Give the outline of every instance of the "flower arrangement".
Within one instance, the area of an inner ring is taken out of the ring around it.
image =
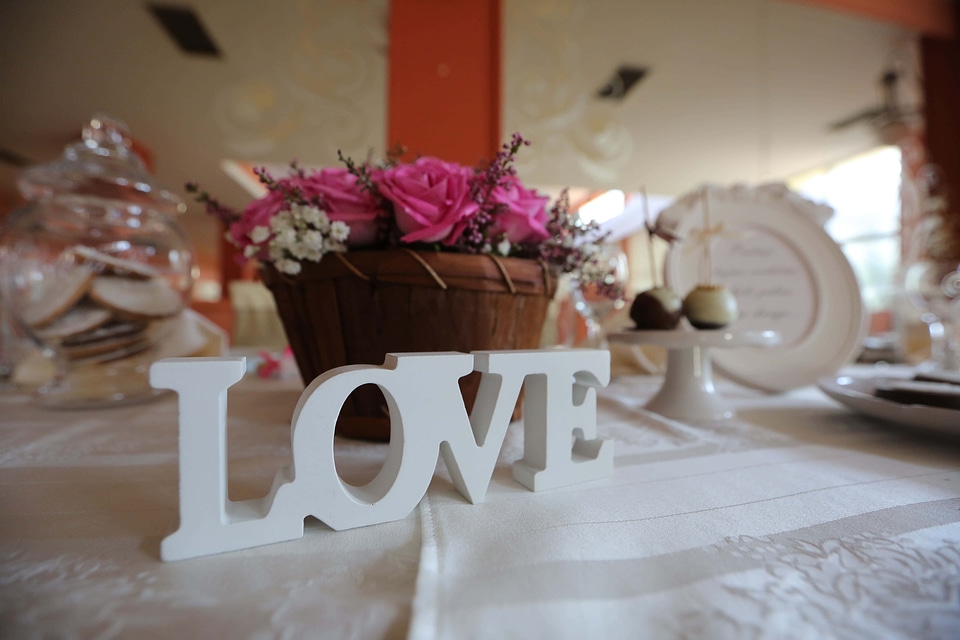
[[[241,213],[224,206],[193,183],[186,187],[209,212],[227,225],[226,238],[241,251],[242,260],[253,259],[272,264],[278,271],[292,276],[301,272],[303,261],[319,261],[326,253],[362,249],[384,249],[402,247],[540,260],[557,273],[572,273],[611,297],[621,297],[624,293],[594,257],[604,239],[595,223],[584,223],[571,211],[565,190],[551,206],[548,197],[524,186],[517,176],[514,161],[519,149],[531,143],[516,133],[485,167],[473,168],[431,157],[420,157],[411,162],[399,162],[403,149],[393,150],[382,164],[358,163],[338,153],[344,167],[308,172],[292,162],[289,176],[277,180],[261,168],[255,170],[268,194],[250,203]]]

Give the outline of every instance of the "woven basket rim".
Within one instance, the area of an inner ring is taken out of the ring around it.
[[[519,295],[533,295],[553,297],[557,286],[556,278],[546,263],[532,259],[495,257],[491,255],[403,249],[361,250],[335,254],[326,254],[320,262],[303,262],[301,273],[294,275],[282,274],[271,264],[263,264],[260,268],[262,278],[267,287],[282,286],[308,286],[312,282],[344,279],[369,282],[371,286],[386,285],[398,285],[508,292]]]

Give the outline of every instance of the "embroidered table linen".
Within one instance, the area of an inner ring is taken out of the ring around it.
[[[623,377],[598,394],[599,434],[616,441],[613,478],[549,492],[532,493],[511,480],[509,464],[521,456],[522,428],[512,425],[484,504],[470,505],[452,488],[442,464],[420,509],[402,521],[338,533],[309,518],[303,540],[175,563],[159,562],[159,540],[177,527],[177,405],[173,397],[150,405],[85,412],[57,412],[39,408],[21,394],[0,398],[0,637],[71,637],[418,638],[688,638],[951,638],[960,631],[960,442],[858,417],[811,388],[769,397],[726,384],[720,386],[738,409],[737,418],[720,424],[679,424],[640,409],[659,384],[657,378]],[[276,469],[290,460],[289,420],[300,391],[294,383],[248,379],[231,389],[229,407],[230,498],[247,499],[266,493]],[[354,483],[370,477],[385,456],[386,445],[337,441],[338,470]]]

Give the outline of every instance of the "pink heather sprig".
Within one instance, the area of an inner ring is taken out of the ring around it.
[[[270,191],[279,193],[288,205],[299,205],[316,207],[319,209],[324,209],[324,204],[319,195],[307,198],[300,187],[286,185],[271,176],[265,167],[257,167],[252,170],[257,176],[260,182]],[[305,178],[305,173],[295,160],[290,163],[291,173],[299,178]]]
[[[382,202],[383,198],[378,189],[373,179],[370,163],[366,162],[358,164],[351,158],[343,155],[342,151],[338,149],[338,158],[345,166],[349,173],[356,177],[357,183],[362,191],[368,191],[376,198],[378,202]]]
[[[550,209],[549,216],[546,226],[549,236],[546,240],[529,248],[536,252],[538,258],[557,267],[561,273],[570,273],[577,270],[586,262],[587,258],[582,248],[585,239],[591,235],[598,236],[599,227],[595,222],[585,223],[571,215],[568,190],[564,189]],[[602,241],[603,235],[597,238]]]
[[[565,188],[550,208],[548,221],[546,225],[549,237],[540,243],[523,246],[518,253],[522,256],[537,258],[550,265],[562,274],[577,273],[579,281],[594,285],[600,294],[611,299],[625,299],[626,292],[622,283],[617,282],[612,270],[588,269],[584,268],[593,261],[597,246],[604,243],[609,233],[601,234],[599,225],[593,221],[586,223],[570,213],[569,194]]]
[[[400,143],[396,143],[386,151],[386,159],[381,163],[381,167],[385,169],[397,166],[402,162],[403,157],[407,154],[408,150],[406,146]]]
[[[400,240],[401,233],[397,227],[391,203],[381,193],[374,178],[370,160],[358,164],[351,158],[345,155],[338,149],[337,154],[339,159],[350,174],[356,177],[359,189],[372,195],[380,212],[377,218],[377,236],[378,244],[385,247],[394,248],[402,244]],[[381,163],[378,168],[384,170],[398,165],[402,156],[406,154],[407,148],[398,143],[388,150],[386,160]]]
[[[494,189],[504,184],[504,179],[508,176],[516,176],[515,159],[520,148],[531,144],[529,140],[524,139],[519,133],[514,133],[509,142],[504,143],[491,162],[487,165],[486,169],[478,174],[477,178],[471,186],[471,198],[484,209],[487,204]]]
[[[464,229],[460,238],[455,245],[464,252],[474,254],[490,252],[492,246],[503,238],[490,238],[490,230],[499,214],[505,209],[505,205],[499,204],[495,204],[480,208]]]
[[[200,188],[198,184],[191,182],[185,183],[185,190],[189,193],[193,194],[196,201],[204,205],[206,213],[228,225],[240,219],[241,214],[233,209],[224,205],[214,198],[207,192]]]
[[[290,173],[296,176],[301,179],[306,179],[306,172],[299,164],[299,160],[293,159],[289,164]]]
[[[397,227],[391,206],[388,201],[380,192],[374,179],[370,160],[357,164],[352,158],[345,156],[339,148],[337,152],[339,161],[343,163],[348,172],[355,177],[360,190],[368,192],[372,195],[381,213],[377,218],[378,228],[377,234],[378,244],[387,247],[396,247],[401,245],[400,239],[401,233]],[[387,151],[387,158],[379,168],[386,169],[395,166],[400,163],[400,159],[407,151],[403,145],[397,144]]]
[[[483,171],[477,173],[471,185],[470,198],[479,205],[479,212],[470,220],[456,246],[466,253],[486,253],[503,238],[490,237],[490,230],[497,218],[504,213],[506,206],[501,203],[490,202],[494,190],[500,186],[504,186],[507,176],[516,176],[515,159],[520,148],[532,144],[518,133],[514,133],[509,142],[504,143],[493,159]]]

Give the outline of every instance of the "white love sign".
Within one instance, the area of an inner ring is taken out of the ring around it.
[[[235,502],[227,500],[226,418],[227,390],[245,374],[244,358],[178,358],[159,361],[150,368],[151,385],[179,393],[180,528],[161,542],[161,558],[167,562],[302,538],[304,517],[312,515],[337,531],[405,518],[422,499],[434,474],[439,454],[444,460],[457,490],[473,504],[483,501],[520,391],[524,387],[524,455],[513,467],[513,479],[534,492],[610,476],[613,468],[613,442],[596,438],[596,387],[609,384],[610,362],[607,350],[535,350],[507,351],[388,354],[383,366],[351,365],[328,371],[314,380],[301,395],[291,423],[293,465],[279,469],[269,492],[264,498]],[[358,488],[342,481],[335,468],[334,431],[340,409],[351,392],[363,384],[377,384],[388,404],[392,429],[387,458],[378,475],[366,485]],[[475,370],[483,376],[472,413],[467,416],[457,379]]]

